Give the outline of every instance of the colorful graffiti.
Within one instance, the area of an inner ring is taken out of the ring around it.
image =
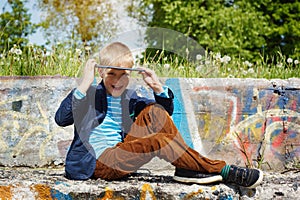
[[[279,163],[292,165],[299,164],[300,156],[300,118],[299,114],[300,92],[297,88],[286,88],[274,86],[269,82],[255,85],[251,79],[250,85],[242,84],[237,79],[224,86],[220,80],[184,79],[173,78],[162,81],[172,89],[175,95],[175,107],[173,119],[188,145],[203,154],[212,158],[221,158],[231,162],[246,163],[248,157],[250,164],[265,161],[269,162],[271,168]],[[47,89],[45,95],[43,86],[38,90],[28,87],[25,80],[19,85],[20,89],[8,86],[1,90],[0,112],[1,118],[0,125],[0,152],[3,157],[0,164],[11,166],[21,165],[26,166],[30,165],[29,160],[35,166],[46,165],[59,157],[61,165],[73,135],[71,126],[67,128],[61,128],[56,125],[53,119],[53,115],[61,100],[71,89],[70,80],[60,80],[67,81],[70,88],[66,88],[62,83]],[[45,99],[50,100],[45,103]]]
[[[4,186],[0,186],[0,199],[9,200],[16,200],[20,199],[27,200],[25,199],[35,200],[49,200],[62,199],[66,200],[85,199],[108,200],[112,199],[117,200],[123,200],[128,199],[129,194],[126,193],[133,193],[128,191],[118,192],[108,187],[106,187],[96,194],[81,192],[63,192],[57,189],[55,189],[55,185],[51,187],[45,184],[33,184],[33,183],[25,185],[23,182],[19,184]],[[148,183],[144,183],[139,190],[133,192],[135,195],[133,199],[146,200],[156,200],[163,196],[161,192],[154,190],[152,186]],[[200,195],[205,196],[206,190],[210,190],[212,192],[217,190],[217,186],[208,187],[204,190],[200,185],[199,188],[194,191],[187,193],[179,193],[177,199],[181,199],[185,200],[194,199]],[[59,182],[55,184],[66,184]],[[136,190],[136,188],[132,188],[132,190]]]
[[[211,145],[206,147],[207,152],[213,151],[218,145],[223,144],[227,145],[234,144],[235,148],[240,152],[245,164],[253,166],[253,162],[260,165],[264,162],[272,162],[277,159],[280,162],[286,164],[286,146],[291,144],[295,147],[289,151],[290,159],[293,155],[292,161],[297,165],[300,161],[300,149],[297,141],[300,141],[300,114],[298,109],[300,102],[299,95],[299,91],[286,92],[281,96],[272,89],[259,89],[255,87],[248,87],[244,89],[231,88],[228,92],[225,88],[215,87],[194,87],[191,96],[199,125],[199,132],[202,139],[202,143],[207,144],[207,141],[213,141]]]

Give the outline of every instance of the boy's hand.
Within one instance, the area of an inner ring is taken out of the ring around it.
[[[158,94],[163,92],[164,91],[162,85],[159,80],[157,76],[154,71],[146,68],[140,68],[144,70],[144,71],[138,73],[142,74],[143,78],[143,79],[147,85],[151,87],[154,92]]]
[[[96,61],[93,59],[89,59],[86,64],[84,69],[83,74],[82,80],[80,84],[77,88],[78,90],[84,94],[86,94],[87,91],[91,84],[93,83],[95,75],[95,69]]]

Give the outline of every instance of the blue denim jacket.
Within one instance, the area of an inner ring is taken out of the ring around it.
[[[96,166],[96,158],[95,153],[92,147],[89,143],[89,136],[92,129],[101,124],[106,115],[107,109],[107,105],[106,90],[102,81],[97,87],[91,86],[87,92],[87,95],[82,99],[76,99],[73,95],[74,90],[73,89],[61,103],[55,115],[55,120],[58,125],[65,127],[74,124],[74,137],[66,157],[65,168],[66,176],[68,179],[79,180],[85,180],[92,177]],[[172,91],[168,89],[169,98],[165,98],[154,94],[155,99],[149,99],[138,96],[136,92],[132,90],[125,90],[121,97],[122,115],[122,139],[125,138],[134,120],[143,109],[148,105],[155,103],[162,105],[171,116],[174,108],[173,101],[174,96]]]

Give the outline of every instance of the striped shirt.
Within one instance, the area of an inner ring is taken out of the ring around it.
[[[120,134],[122,129],[122,116],[121,97],[114,97],[110,95],[107,95],[107,99],[108,107],[107,113],[102,123],[91,131],[89,141],[95,152],[97,160],[101,154],[102,154],[104,150],[110,147],[114,147],[117,143],[122,141],[122,138]],[[77,88],[74,92],[74,98],[81,99],[85,97],[85,94],[81,93]],[[164,92],[156,95],[163,97],[168,98],[168,86],[163,86]]]
[[[122,121],[121,97],[113,97],[107,94],[107,98],[108,108],[106,116],[101,124],[92,130],[90,136],[89,141],[92,146],[93,147],[96,154],[96,158],[98,158],[102,153],[107,148],[115,146],[117,143],[122,141],[122,139],[120,133],[122,129],[121,127]]]

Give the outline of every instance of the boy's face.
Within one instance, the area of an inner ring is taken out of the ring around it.
[[[104,84],[106,88],[107,93],[113,96],[114,97],[120,97],[127,87],[129,83],[129,81],[130,71],[126,70],[108,69],[102,69],[102,71],[100,71],[101,78],[103,79]]]

